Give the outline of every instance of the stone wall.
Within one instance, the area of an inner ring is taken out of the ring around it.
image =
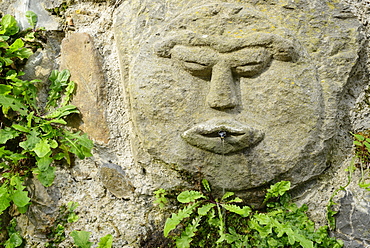
[[[263,108],[281,112],[275,118],[275,125],[263,125],[258,120],[251,124],[263,127],[266,137],[272,136],[266,129],[279,133],[279,125],[286,127],[279,138],[291,136],[300,142],[285,143],[288,148],[277,146],[277,152],[286,149],[286,154],[293,148],[302,149],[301,153],[285,160],[273,157],[267,160],[259,159],[261,165],[275,162],[276,166],[265,169],[265,177],[252,183],[239,180],[249,176],[238,172],[245,167],[229,170],[226,178],[221,178],[223,174],[207,168],[207,164],[219,166],[221,155],[196,141],[195,148],[182,140],[180,135],[168,134],[161,129],[182,128],[181,117],[198,109],[187,110],[183,105],[183,112],[169,112],[167,120],[160,112],[175,103],[185,101],[181,97],[163,100],[156,98],[151,102],[143,90],[150,87],[139,83],[141,79],[154,83],[166,81],[170,69],[156,67],[163,62],[174,66],[175,77],[167,84],[154,86],[149,95],[172,94],[172,88],[178,78],[191,79],[194,75],[182,72],[165,54],[168,44],[161,50],[156,48],[162,55],[151,58],[153,51],[142,47],[161,43],[161,38],[169,33],[177,33],[179,29],[195,28],[198,16],[194,15],[196,6],[211,5],[210,1],[184,1],[66,0],[15,0],[0,3],[0,10],[17,16],[22,26],[28,25],[22,18],[22,11],[31,10],[39,14],[39,25],[47,28],[49,37],[47,49],[33,55],[25,69],[28,76],[45,80],[52,69],[69,69],[78,88],[73,102],[82,112],[81,118],[74,121],[73,125],[88,133],[95,143],[92,157],[82,161],[76,160],[73,168],[59,167],[53,187],[45,188],[34,179],[29,182],[33,202],[27,214],[18,216],[21,233],[28,241],[27,247],[41,247],[45,239],[43,232],[62,204],[72,201],[79,202],[78,213],[81,219],[66,232],[74,230],[91,231],[93,242],[107,234],[114,235],[114,247],[144,247],[143,241],[156,239],[167,215],[153,204],[153,191],[161,187],[168,189],[191,187],[198,171],[194,163],[198,163],[206,176],[215,185],[235,181],[252,190],[246,191],[229,186],[247,199],[258,199],[261,190],[274,181],[289,179],[296,187],[291,191],[298,204],[308,203],[311,218],[319,225],[326,224],[325,207],[333,191],[348,182],[346,168],[352,160],[352,141],[349,132],[370,129],[368,97],[368,10],[370,6],[367,1],[305,0],[277,0],[213,1],[220,3],[253,6],[289,32],[282,31],[270,39],[277,40],[277,36],[292,40],[299,58],[289,55],[294,64],[294,71],[303,70],[299,76],[279,81],[297,89],[292,93],[280,91],[288,96],[281,101],[277,92],[280,88],[268,88],[269,99],[264,99]],[[349,187],[337,196],[338,206],[337,229],[333,234],[345,240],[346,247],[369,247],[370,194],[355,185],[360,175],[356,172]],[[268,77],[268,71],[263,71],[267,81],[275,80],[274,76],[286,73],[279,66],[289,62],[285,55],[275,55],[269,67],[275,70]],[[312,114],[315,118],[281,120],[281,116],[287,113],[297,116],[300,111]],[[217,34],[220,27],[213,28],[206,25],[196,30],[201,34],[198,42],[209,42],[201,40],[204,30]],[[269,149],[260,137],[248,142],[250,146],[264,145],[264,150]],[[145,117],[150,111],[156,111],[160,124]],[[195,102],[194,93],[182,91],[189,99],[184,105]],[[199,94],[213,104],[221,104],[212,96]],[[228,125],[235,129],[240,124],[213,122],[209,125]],[[217,109],[232,115],[230,104]],[[230,159],[228,166],[240,162],[240,156]],[[253,90],[262,96],[266,92],[257,87],[244,90]],[[306,69],[300,66],[308,61],[316,65]],[[241,160],[245,164],[259,158],[257,153],[253,158]],[[274,150],[263,153],[262,148],[258,152],[267,158]],[[249,38],[240,31],[234,38]],[[199,151],[193,158],[187,149]],[[142,96],[144,104],[133,104]],[[144,130],[148,135],[137,134],[137,129]],[[227,33],[232,25],[222,24]],[[301,124],[305,126],[296,132],[294,127]],[[175,42],[182,45],[188,42],[180,39]],[[66,240],[63,247],[70,247],[70,240]],[[262,73],[252,71],[254,79]],[[148,64],[140,64],[141,60],[149,59]],[[287,168],[282,168],[281,161],[286,161]],[[205,80],[196,75],[196,82]],[[149,69],[158,69],[152,75]],[[305,105],[316,104],[312,109]],[[152,109],[146,111],[145,103]],[[171,124],[174,119],[179,125]],[[228,49],[221,46],[214,49]],[[290,108],[284,108],[286,101]],[[258,109],[258,103],[251,106]],[[177,141],[180,145],[174,150]],[[252,100],[257,103],[257,96]]]

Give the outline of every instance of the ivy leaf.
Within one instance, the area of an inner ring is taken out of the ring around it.
[[[2,95],[6,95],[10,93],[13,87],[9,85],[0,84],[0,94]]]
[[[2,185],[0,188],[0,214],[2,214],[4,210],[5,210],[10,206],[10,202],[11,200],[8,191],[8,187],[7,189],[6,185]]]
[[[19,133],[12,129],[8,127],[7,127],[3,129],[0,129],[0,144],[5,144],[7,141],[16,137],[20,134]]]
[[[33,130],[28,134],[27,134],[26,138],[28,138],[24,141],[19,143],[19,146],[28,151],[32,151],[35,147],[41,140],[39,137],[37,137],[39,133],[37,131]]]
[[[46,171],[49,167],[49,165],[53,162],[53,158],[52,158],[48,156],[44,156],[46,157],[38,158],[37,157],[37,161],[36,163],[38,167],[41,172]]]
[[[17,232],[15,232],[11,234],[9,238],[5,243],[6,244],[4,244],[6,248],[13,248],[21,246],[23,241],[21,235]]]
[[[71,235],[74,241],[75,245],[81,248],[90,248],[93,243],[91,242],[89,242],[89,240],[91,233],[86,231],[72,231],[70,235]]]
[[[37,178],[43,186],[48,187],[52,185],[55,177],[55,167],[50,166],[44,171],[40,171],[38,168],[34,170],[34,173],[37,174]]]
[[[101,238],[97,248],[111,248],[112,246],[113,240],[113,236],[110,234],[107,235]]]
[[[3,108],[3,112],[5,113],[8,111],[4,111],[5,108],[5,110],[10,108],[18,112],[22,115],[27,115],[27,107],[18,100],[10,96],[8,96],[0,95],[0,106],[4,107]]]
[[[182,203],[186,203],[193,202],[197,199],[202,198],[206,198],[203,194],[197,191],[184,191],[177,196],[177,200]]]
[[[30,198],[28,197],[28,193],[27,191],[17,190],[13,195],[12,193],[11,199],[13,200],[14,204],[18,206],[19,207],[24,207],[30,202]]]
[[[47,139],[41,139],[35,146],[33,150],[36,154],[37,156],[41,158],[45,156],[50,152],[51,152],[50,145],[48,143]]]
[[[38,16],[32,11],[26,11],[26,15],[25,15],[28,22],[32,29],[34,29],[36,25],[38,20]]]

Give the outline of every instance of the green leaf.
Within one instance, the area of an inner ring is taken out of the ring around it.
[[[201,216],[197,216],[185,229],[182,233],[180,237],[176,241],[176,247],[181,248],[190,248],[190,244],[193,239],[194,235],[195,237],[195,232],[199,229],[197,229],[201,220]]]
[[[69,147],[68,153],[69,152],[75,154],[81,159],[92,156],[91,151],[94,145],[92,141],[87,137],[87,134],[80,135],[80,132],[74,133],[69,132],[66,130],[63,131],[64,134],[63,138],[64,138],[66,142],[64,142],[65,145]],[[60,147],[64,149],[62,146]]]
[[[76,222],[79,218],[79,216],[75,213],[73,212],[69,214],[67,220],[68,223],[72,223]]]
[[[204,188],[207,192],[211,192],[211,188],[209,183],[208,180],[204,179],[202,179],[202,184]]]
[[[13,248],[21,246],[23,241],[21,235],[19,233],[15,232],[16,233],[12,233],[9,238],[5,243],[5,248]]]
[[[270,186],[270,189],[267,190],[267,194],[266,194],[264,202],[265,202],[272,197],[277,197],[282,195],[287,191],[290,189],[291,183],[288,181],[281,181],[275,184]]]
[[[198,208],[198,214],[202,216],[207,215],[207,214],[211,208],[212,210],[212,208],[217,205],[213,203],[209,203],[202,206],[203,207]]]
[[[112,246],[113,240],[113,236],[110,234],[107,235],[101,238],[97,248],[111,248]]]
[[[11,199],[13,200],[14,204],[18,206],[19,207],[24,207],[30,202],[30,198],[28,196],[28,192],[26,191],[17,190],[14,194],[11,195]]]
[[[38,174],[37,177],[39,181],[40,181],[43,186],[48,187],[52,185],[55,177],[55,167],[53,167],[49,166],[47,170],[44,171],[34,170],[34,173]]]
[[[50,145],[49,145],[47,140],[45,139],[41,139],[35,146],[33,150],[36,154],[37,156],[41,158],[45,156],[50,152],[51,152]]]
[[[12,127],[13,128],[17,130],[22,132],[29,133],[30,131],[27,127],[17,124],[13,124]]]
[[[9,85],[0,84],[0,94],[2,95],[6,95],[10,93],[13,87]]]
[[[0,144],[4,144],[9,140],[14,138],[18,136],[19,134],[18,132],[8,127],[7,127],[3,129],[0,129]],[[1,154],[0,156],[1,158]]]
[[[240,198],[238,197],[237,197],[233,199],[227,201],[227,203],[240,203],[244,201]]]
[[[34,12],[30,11],[26,11],[26,15],[25,15],[29,24],[30,25],[32,29],[34,29],[37,23],[38,19],[37,15]]]
[[[178,214],[172,213],[171,217],[166,220],[164,228],[164,236],[167,237],[170,231],[176,228],[179,223],[185,218],[189,217],[190,215],[193,211],[199,204],[197,202],[196,204],[192,204],[187,206],[183,209],[179,210]]]
[[[353,135],[356,139],[360,141],[364,141],[365,139],[366,138],[362,135],[358,134],[353,134]]]
[[[361,142],[357,141],[353,141],[353,143],[355,146],[359,146],[362,147],[363,145]]]
[[[63,104],[62,102],[61,106],[66,106],[70,101],[70,99],[73,93],[74,93],[75,87],[75,83],[72,81],[70,81],[67,86],[65,90],[65,96],[63,100]]]
[[[86,231],[72,231],[70,235],[71,235],[73,239],[76,246],[80,248],[90,248],[93,243],[91,242],[89,242],[89,240],[91,233]]]
[[[10,197],[8,190],[8,188],[3,184],[0,188],[0,214],[2,214],[10,205],[11,200]]]
[[[222,196],[221,201],[222,201],[234,195],[234,192],[227,192]]]
[[[40,143],[41,141],[42,140],[38,137],[36,137],[40,134],[37,131],[33,130],[29,132],[26,137],[27,139],[24,141],[19,143],[19,146],[28,151],[32,151],[35,148],[36,144]]]
[[[7,51],[7,53],[13,53],[17,51],[21,48],[24,47],[24,43],[21,39],[17,39],[13,42],[14,43],[10,45]]]
[[[22,115],[26,116],[28,114],[27,107],[18,100],[10,96],[8,96],[0,95],[0,106],[4,107],[3,108],[3,112],[4,112],[4,108],[6,109],[10,108],[18,112]]]
[[[28,208],[29,205],[27,205],[23,207],[19,207],[18,205],[17,209],[19,213],[23,214],[27,212]]]
[[[238,206],[231,204],[221,204],[221,206],[228,210],[228,211],[236,213],[243,217],[248,217],[252,211],[250,207],[248,206],[243,206],[242,208]]]
[[[206,198],[203,194],[197,191],[183,191],[185,192],[181,192],[177,197],[177,200],[182,203],[186,203],[193,202],[197,199],[202,198]]]
[[[6,15],[4,15],[2,19],[0,25],[1,23],[1,31],[0,33],[5,35],[10,36],[15,34],[19,32],[19,28],[17,22],[14,17],[8,14]]]
[[[51,113],[45,116],[42,117],[48,119],[60,118],[69,115],[73,113],[79,113],[76,106],[72,105],[68,105],[57,109]]]
[[[36,158],[37,160],[36,165],[37,163],[37,166],[41,172],[46,171],[49,167],[52,162],[53,162],[53,158],[49,157],[50,156],[46,156],[41,158]]]

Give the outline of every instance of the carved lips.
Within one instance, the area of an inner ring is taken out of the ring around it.
[[[182,138],[191,145],[217,154],[227,154],[237,152],[239,151],[255,145],[263,139],[264,133],[260,130],[255,129],[247,125],[245,125],[234,120],[226,119],[212,119],[212,120],[199,124],[186,131],[182,134]]]

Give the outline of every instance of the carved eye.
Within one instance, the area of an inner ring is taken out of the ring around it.
[[[261,73],[263,69],[264,69],[266,65],[265,64],[267,63],[250,63],[244,65],[238,66],[234,68],[233,67],[233,72],[238,75],[240,76],[247,77],[251,77]]]
[[[210,76],[212,71],[212,66],[208,64],[209,65],[193,61],[184,61],[180,64],[182,64],[183,68],[195,76],[206,77]]]

